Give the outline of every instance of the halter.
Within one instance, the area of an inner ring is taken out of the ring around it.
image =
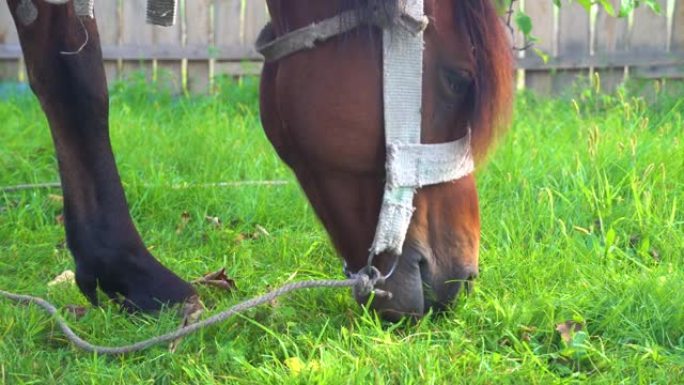
[[[366,270],[371,271],[373,258],[384,252],[400,256],[414,210],[413,201],[417,188],[454,181],[472,173],[474,169],[474,162],[471,151],[471,132],[461,139],[451,142],[436,144],[421,144],[423,52],[424,46],[423,33],[429,24],[424,12],[424,0],[400,0],[402,9],[397,21],[388,20],[379,10],[366,17],[359,16],[360,12],[347,11],[333,17],[290,32],[277,38],[270,24],[263,30],[257,42],[257,51],[263,55],[266,62],[275,62],[301,51],[313,49],[318,44],[362,26],[375,26],[383,29],[383,98],[386,151],[386,180],[381,210]],[[396,262],[385,278],[394,273]]]

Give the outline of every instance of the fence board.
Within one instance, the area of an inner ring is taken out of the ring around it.
[[[670,50],[673,55],[684,55],[684,1],[679,0],[674,3],[673,17],[671,22],[672,27],[670,41]],[[669,86],[684,86],[684,59],[676,65],[669,68],[673,72],[664,77],[668,79],[666,88],[672,88]],[[681,88],[674,87],[675,91],[683,89]]]
[[[664,11],[666,8],[666,0],[657,0],[661,4],[664,13],[659,16],[646,7],[641,7],[636,10],[634,16],[634,24],[630,34],[629,45],[631,51],[636,53],[645,54],[661,52],[666,51],[668,38],[667,27],[667,19]]]
[[[121,15],[120,12],[120,4],[118,0],[98,0],[94,2],[95,10],[95,15],[102,47],[118,45],[120,41],[120,27],[119,23]],[[106,74],[109,85],[113,84],[114,81],[118,79],[119,71],[119,64],[118,60],[107,60],[104,64]]]
[[[588,12],[578,2],[564,3],[560,10],[558,32],[558,53],[559,57],[589,56],[590,50],[590,22]],[[579,76],[588,76],[589,71],[585,70],[568,70],[560,70],[554,77],[553,88],[554,93],[559,94],[566,90],[570,89]]]
[[[667,0],[657,0],[661,5],[663,11],[661,15],[657,15],[649,9],[644,7],[635,11],[634,20],[634,24],[630,36],[629,44],[631,52],[641,55],[649,55],[665,52],[667,51],[668,43],[667,19],[665,14],[666,4]],[[637,67],[630,69],[630,75],[636,77],[653,78],[647,74],[652,72],[650,68],[643,69]]]
[[[96,0],[95,4],[108,79],[119,78],[134,71],[144,70],[149,80],[172,72],[171,83],[175,91],[186,85],[191,92],[206,92],[210,86],[210,77],[214,74],[227,74],[237,76],[257,73],[260,67],[260,58],[253,48],[253,42],[268,18],[264,0],[184,0],[179,24],[169,29],[148,26],[145,22],[145,0]],[[645,78],[684,78],[684,0],[676,0],[673,20],[668,20],[664,13],[658,16],[642,6],[634,15],[634,28],[630,30],[626,19],[615,19],[600,11],[596,17],[595,33],[591,35],[588,14],[577,3],[564,1],[556,19],[551,1],[526,0],[523,5],[533,21],[533,33],[538,39],[534,47],[547,53],[551,59],[545,64],[531,48],[518,61],[518,68],[525,73],[525,86],[545,95],[567,88],[578,73],[587,73],[590,68],[600,72],[603,89],[611,89],[623,79],[619,67],[629,67],[632,74]],[[0,80],[20,80],[23,66],[20,62],[21,54],[14,26],[5,1],[0,0]],[[658,0],[664,10],[668,0]],[[668,25],[672,25],[672,34],[668,34]],[[621,0],[612,0],[617,6]],[[187,82],[181,78],[187,75]],[[666,51],[669,44],[671,52]]]
[[[553,58],[546,62],[537,57],[527,57],[518,61],[518,68],[534,71],[548,71],[552,72],[562,70],[600,68],[605,69],[610,68],[631,66],[642,67],[663,67],[681,65],[684,61],[684,52],[663,52],[646,55],[630,52],[616,52],[608,56],[570,56]]]
[[[155,77],[158,83],[162,86],[169,89],[172,93],[177,94],[182,91],[182,60],[179,58],[175,60],[163,60],[157,59],[156,73]],[[167,27],[153,26],[153,39],[156,46],[162,45],[177,46],[182,46],[182,24],[177,16],[176,23],[172,26]]]
[[[215,0],[214,7],[214,38],[215,44],[219,47],[238,46],[242,46],[243,37],[242,34],[242,0]],[[225,74],[236,75],[233,71],[232,63],[227,63],[224,61],[218,61],[215,66],[215,75],[221,76]],[[221,54],[225,52],[217,52],[217,54]],[[224,51],[219,48],[218,51]]]
[[[547,55],[555,55],[556,50],[554,16],[551,1],[532,1],[528,0],[525,4],[525,12],[529,15],[532,20],[533,26],[532,34],[539,39],[534,44],[534,48],[544,51]],[[532,70],[526,72],[525,79],[526,88],[541,94],[547,94],[551,92],[552,86],[552,79],[550,74],[546,71],[536,71]],[[532,49],[528,49],[525,53],[525,58],[534,58],[538,56],[536,52]]]
[[[606,60],[617,53],[624,53],[628,50],[627,39],[629,26],[627,18],[616,18],[610,15],[600,6],[597,17],[595,29],[595,49],[594,56],[602,60]],[[624,65],[613,68],[597,69],[596,71],[600,80],[601,89],[606,91],[611,92],[624,80],[625,69]],[[620,8],[620,0],[611,0],[615,10]]]
[[[0,1],[0,45],[7,45],[11,44],[18,49],[19,42],[15,26],[6,1]],[[0,59],[0,80],[17,81],[19,78],[19,68],[20,64],[18,59],[14,58],[10,59]]]
[[[185,13],[186,17],[186,32],[187,38],[186,43],[189,45],[195,44],[199,45],[204,44],[207,51],[211,43],[210,38],[212,30],[210,10],[211,0],[192,0],[186,3]],[[204,93],[209,91],[210,77],[210,67],[208,61],[188,61],[187,74],[187,89],[192,93]],[[211,40],[214,40],[212,35]]]
[[[253,45],[257,38],[259,33],[263,27],[268,22],[269,17],[266,5],[264,1],[247,0],[246,2],[243,31],[243,43],[247,45]]]
[[[673,27],[671,43],[671,50],[674,52],[684,52],[684,1],[680,0],[676,2],[674,13],[673,22]]]
[[[123,43],[129,45],[141,47],[148,47],[153,45],[153,27],[146,23],[146,0],[123,0],[122,9],[122,29],[121,34]],[[135,72],[142,71],[148,81],[152,79],[153,75],[152,60],[155,58],[141,56],[139,60],[134,61],[128,60],[124,61],[122,67],[123,73],[123,77],[129,76]]]

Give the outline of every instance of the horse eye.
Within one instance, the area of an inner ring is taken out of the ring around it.
[[[461,99],[469,89],[472,82],[472,78],[470,74],[464,70],[444,69],[440,71],[440,82],[445,96],[449,99]]]

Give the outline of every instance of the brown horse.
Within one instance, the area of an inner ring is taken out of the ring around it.
[[[78,287],[95,304],[97,286],[112,298],[123,296],[125,307],[155,310],[163,303],[180,302],[195,294],[191,286],[157,262],[146,249],[131,220],[110,147],[108,135],[108,96],[95,20],[76,16],[71,3],[56,6],[33,0],[38,10],[36,21],[25,24],[16,13],[20,0],[7,0],[17,25],[31,85],[47,116],[56,146],[65,202],[65,221],[68,244],[75,258]],[[317,45],[315,49],[298,52],[264,67],[261,88],[262,122],[268,136],[280,156],[292,169],[351,272],[365,266],[378,219],[385,177],[385,146],[383,138],[382,33],[376,26],[361,27]],[[507,120],[512,90],[512,64],[509,42],[490,0],[425,0],[425,12],[430,22],[425,35],[421,140],[425,143],[439,143],[462,138],[472,128],[472,145],[477,158],[481,160]],[[467,281],[477,274],[480,225],[476,187],[473,175],[458,180],[420,189],[414,199],[415,212],[395,272],[382,287],[394,294],[392,298],[376,298],[371,305],[389,320],[405,315],[421,315],[431,307],[441,308],[450,301]],[[267,0],[275,37],[351,9],[362,15],[384,10],[391,24],[403,0]],[[390,270],[394,257],[384,254],[375,258],[375,267],[384,272]],[[73,51],[81,45],[84,33],[82,22],[89,35],[89,42],[78,55],[63,55],[59,51]]]

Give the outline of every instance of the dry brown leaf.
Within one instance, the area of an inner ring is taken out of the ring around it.
[[[254,231],[250,233],[246,233],[240,234],[240,241],[247,239],[256,240],[262,237],[270,237],[270,233],[262,226],[257,224]]]
[[[205,216],[205,219],[207,222],[215,227],[221,227],[221,221],[219,217],[207,216]]]
[[[66,270],[57,276],[46,285],[50,286],[54,286],[60,284],[66,283],[73,284],[75,283],[75,276],[74,272],[70,270]]]
[[[237,290],[236,282],[225,274],[225,267],[215,272],[209,273],[204,276],[203,277],[193,281],[193,283],[198,284],[218,287],[227,291],[232,291]]]
[[[257,224],[256,226],[255,237],[256,238],[258,237],[257,234],[268,237],[270,236],[270,233],[262,226]]]
[[[179,234],[183,232],[190,220],[190,214],[186,211],[184,211],[181,215],[180,221],[178,226],[176,230],[176,234]]]
[[[584,325],[576,321],[572,320],[569,320],[562,323],[556,325],[556,330],[560,335],[563,341],[567,343],[571,342],[574,334],[582,330]]]
[[[195,295],[187,299],[184,304],[182,310],[181,314],[183,317],[178,329],[181,329],[198,322],[205,308],[198,296]],[[172,341],[169,345],[169,352],[174,353],[179,345],[183,338],[183,337],[177,339]]]
[[[56,216],[55,219],[58,225],[64,225],[64,214],[60,214]]]
[[[537,328],[533,326],[526,326],[524,325],[520,327],[521,333],[521,340],[525,341],[526,342],[530,342],[532,338],[532,336],[537,330]]]
[[[79,319],[85,316],[87,312],[87,308],[82,306],[74,305],[68,305],[64,308],[67,313],[74,315],[77,319]]]
[[[661,262],[661,257],[658,251],[654,249],[651,249],[650,252],[651,257],[653,258],[655,262]]]

